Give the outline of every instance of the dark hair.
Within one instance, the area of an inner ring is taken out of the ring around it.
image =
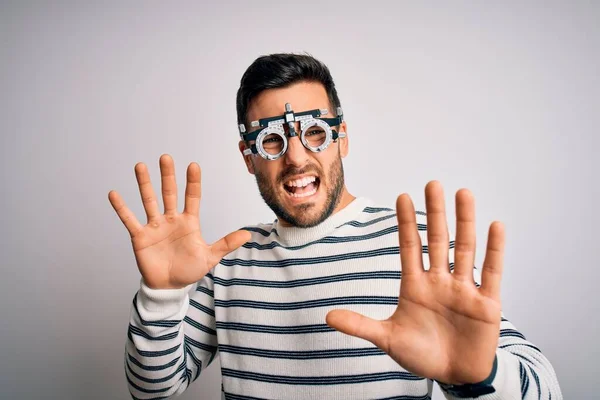
[[[332,116],[336,114],[337,107],[341,107],[333,79],[328,68],[325,64],[308,54],[279,53],[258,57],[247,69],[241,79],[236,101],[238,124],[246,124],[247,112],[250,102],[263,91],[268,89],[285,87],[301,81],[311,81],[320,82],[326,90],[332,109],[329,110]]]

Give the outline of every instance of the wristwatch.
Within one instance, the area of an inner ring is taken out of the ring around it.
[[[497,368],[497,355],[494,360],[492,371],[488,377],[483,381],[478,383],[458,385],[446,384],[439,382],[437,382],[441,389],[450,394],[456,397],[463,398],[474,398],[496,392],[492,384],[496,374]]]

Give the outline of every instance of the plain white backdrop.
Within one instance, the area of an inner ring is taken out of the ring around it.
[[[195,160],[203,169],[202,229],[206,240],[213,241],[234,229],[274,218],[258,194],[254,178],[247,173],[237,148],[235,96],[242,73],[257,56],[277,52],[308,52],[328,64],[336,82],[348,125],[350,153],[344,164],[349,191],[392,207],[398,194],[407,191],[422,210],[424,184],[435,178],[445,186],[450,227],[454,228],[454,193],[463,186],[472,189],[477,204],[478,266],[483,260],[488,225],[495,219],[505,222],[507,235],[502,305],[506,316],[553,362],[566,399],[596,398],[599,348],[598,166],[600,91],[600,7],[598,2],[386,2],[376,1],[355,3],[328,0],[296,2],[235,1],[209,2],[1,2],[0,7],[0,108],[1,160],[0,397],[8,399],[128,399],[123,358],[131,302],[140,282],[127,233],[111,207],[106,196],[111,188],[119,191],[141,220],[145,221],[133,171],[136,161],[146,162],[159,191],[158,157],[167,152],[175,158],[181,203],[186,165]],[[182,399],[218,399],[220,391],[220,374],[217,362],[186,393]]]

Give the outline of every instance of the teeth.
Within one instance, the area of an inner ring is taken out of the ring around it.
[[[298,198],[310,196],[316,193],[317,189],[316,188],[308,192],[298,194],[296,193],[289,193],[292,197],[296,197]]]
[[[304,187],[311,183],[316,181],[316,177],[314,176],[311,176],[307,177],[303,177],[305,178],[289,181],[285,185],[292,187]]]

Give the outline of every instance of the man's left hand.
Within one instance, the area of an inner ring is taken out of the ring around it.
[[[368,340],[384,351],[405,369],[413,374],[449,384],[461,384],[481,382],[489,376],[492,370],[498,341],[501,317],[500,285],[503,266],[504,232],[502,223],[495,222],[490,225],[480,289],[475,286],[473,271],[476,246],[474,198],[468,190],[462,189],[456,193],[456,210],[457,222],[454,255],[454,272],[449,268],[449,237],[446,219],[443,190],[439,182],[431,181],[425,188],[427,219],[427,233],[430,268],[426,271],[423,266],[421,240],[417,229],[416,216],[413,204],[409,196],[405,194],[399,196],[396,203],[402,273],[397,310],[387,320],[379,321],[348,310],[336,310],[329,312],[326,318],[328,324],[341,332]]]

